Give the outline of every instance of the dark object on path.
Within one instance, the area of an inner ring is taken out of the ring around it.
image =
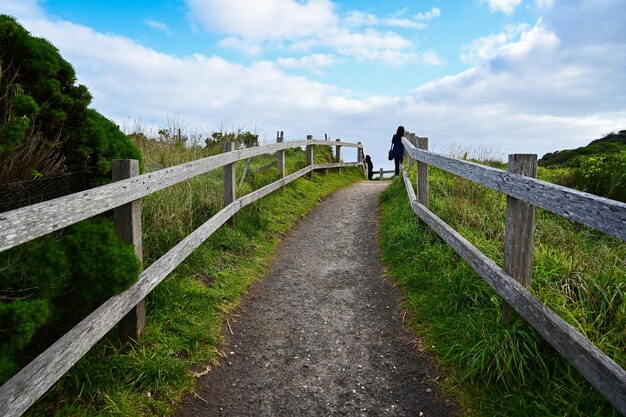
[[[373,163],[371,159],[370,155],[366,155],[365,161],[367,165],[368,176],[368,180],[372,180],[373,176]]]
[[[418,351],[415,335],[403,328],[403,315],[400,305],[400,291],[384,280],[384,270],[379,260],[377,239],[378,219],[377,200],[387,182],[364,181],[331,195],[296,226],[284,240],[265,278],[252,286],[237,312],[230,317],[223,330],[226,337],[219,366],[197,381],[194,392],[186,397],[175,417],[248,416],[280,417],[347,416],[455,416],[459,414],[458,407],[444,397],[437,385],[433,365],[427,355]]]
[[[404,153],[404,146],[402,142],[402,137],[404,136],[405,130],[403,126],[398,126],[396,134],[392,138],[392,143],[391,147],[392,147],[391,153],[393,154],[393,158],[395,163],[395,175],[399,175],[400,167],[403,159]]]

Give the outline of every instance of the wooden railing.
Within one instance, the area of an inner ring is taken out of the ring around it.
[[[372,179],[380,180],[381,181],[385,178],[384,175],[385,174],[393,174],[391,175],[389,176],[388,179],[392,177],[392,175],[395,174],[395,170],[385,170],[382,168],[381,168],[377,171],[373,171],[373,174]]]
[[[0,214],[0,252],[112,209],[129,206],[149,194],[224,166],[225,203],[223,209],[194,231],[141,273],[137,282],[124,292],[109,299],[14,376],[0,388],[0,413],[4,416],[20,416],[83,356],[112,328],[130,312],[171,272],[214,232],[241,209],[294,180],[319,169],[328,169],[362,165],[363,158],[362,145],[338,141],[315,140],[309,135],[306,140],[284,142],[282,132],[275,144],[232,151],[154,172],[119,180],[111,184]],[[277,164],[281,179],[240,198],[235,198],[234,163],[252,157],[276,152]],[[306,147],[308,166],[296,172],[285,176],[284,149]],[[313,151],[315,145],[336,146],[336,163],[313,164]],[[340,163],[340,147],[357,147],[357,162]],[[137,222],[128,221],[128,228],[137,227]],[[137,231],[128,230],[122,234],[137,235]]]
[[[419,138],[418,148],[404,137],[403,142],[409,157],[417,161],[417,196],[405,171],[403,177],[411,207],[419,219],[435,231],[514,309],[548,342],[578,370],[590,383],[622,413],[626,416],[626,371],[606,355],[591,342],[533,295],[525,285],[529,286],[532,260],[532,232],[534,228],[534,205],[602,231],[626,241],[626,204],[542,181],[525,175],[533,174],[533,159],[536,167],[536,155],[509,155],[509,170],[521,173],[509,172],[429,152],[427,138]],[[501,268],[437,216],[428,209],[428,165],[433,166],[501,192],[507,195],[507,210],[505,232],[505,269]]]

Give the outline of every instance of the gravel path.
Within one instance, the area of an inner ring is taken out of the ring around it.
[[[376,230],[378,223],[377,200],[386,183],[364,181],[337,192],[322,202],[284,240],[266,277],[251,287],[230,325],[223,330],[227,336],[219,366],[197,381],[195,393],[185,397],[175,417],[200,416],[454,416],[459,414],[457,406],[443,396],[433,379],[434,372],[430,360],[418,351],[415,336],[403,328],[399,291],[383,280],[384,271],[379,259]]]

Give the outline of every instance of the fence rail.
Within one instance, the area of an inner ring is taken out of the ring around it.
[[[357,166],[362,166],[362,145],[342,142],[341,146],[357,148],[357,162],[318,164],[311,164],[268,185],[232,201],[141,273],[137,282],[124,292],[109,299],[14,376],[0,388],[0,408],[3,416],[12,417],[21,415],[104,336],[110,329],[118,323],[185,259],[214,232],[244,207],[295,180],[315,170]],[[93,189],[32,206],[0,214],[1,251],[106,211],[132,202],[149,194],[217,168],[258,155],[280,152],[285,149],[307,146],[312,157],[313,145],[334,146],[341,142],[307,139],[309,140],[282,142],[282,135],[279,143],[229,152],[152,173],[137,176]],[[284,158],[278,158],[278,164],[282,161],[284,174]],[[39,224],[43,220],[45,225]]]
[[[506,272],[427,208],[428,195],[417,197],[406,172],[403,172],[404,183],[412,209],[419,219],[434,230],[441,237],[513,308],[547,341],[562,355],[604,396],[622,413],[626,416],[626,371],[600,350],[594,344],[545,305],[520,282],[520,277],[510,271]],[[430,164],[518,199],[595,228],[626,241],[626,204],[584,193],[524,176],[469,162],[455,159],[417,148],[404,137],[403,142],[410,157],[418,161],[418,188],[427,187],[427,169],[424,177],[420,178],[420,163],[424,169]],[[513,204],[507,199],[507,218]],[[506,236],[507,241],[518,236]],[[524,226],[532,229],[534,224]],[[505,253],[506,260],[511,254]],[[510,250],[507,244],[505,252]]]

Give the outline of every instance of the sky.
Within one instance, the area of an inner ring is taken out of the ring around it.
[[[510,153],[544,153],[581,146],[608,133],[626,129],[626,38],[623,29],[626,18],[626,0],[415,0],[411,1],[299,0],[0,0],[0,13],[12,15],[33,35],[47,38],[75,68],[78,82],[87,86],[94,97],[91,106],[130,132],[138,125],[146,130],[175,126],[207,135],[216,130],[248,130],[258,134],[262,143],[275,142],[276,131],[284,131],[286,140],[304,139],[308,135],[363,143],[376,168],[393,166],[385,157],[397,125],[428,139],[431,151],[445,153],[464,151],[493,154],[504,159]],[[344,159],[355,160],[354,150],[345,150]]]

